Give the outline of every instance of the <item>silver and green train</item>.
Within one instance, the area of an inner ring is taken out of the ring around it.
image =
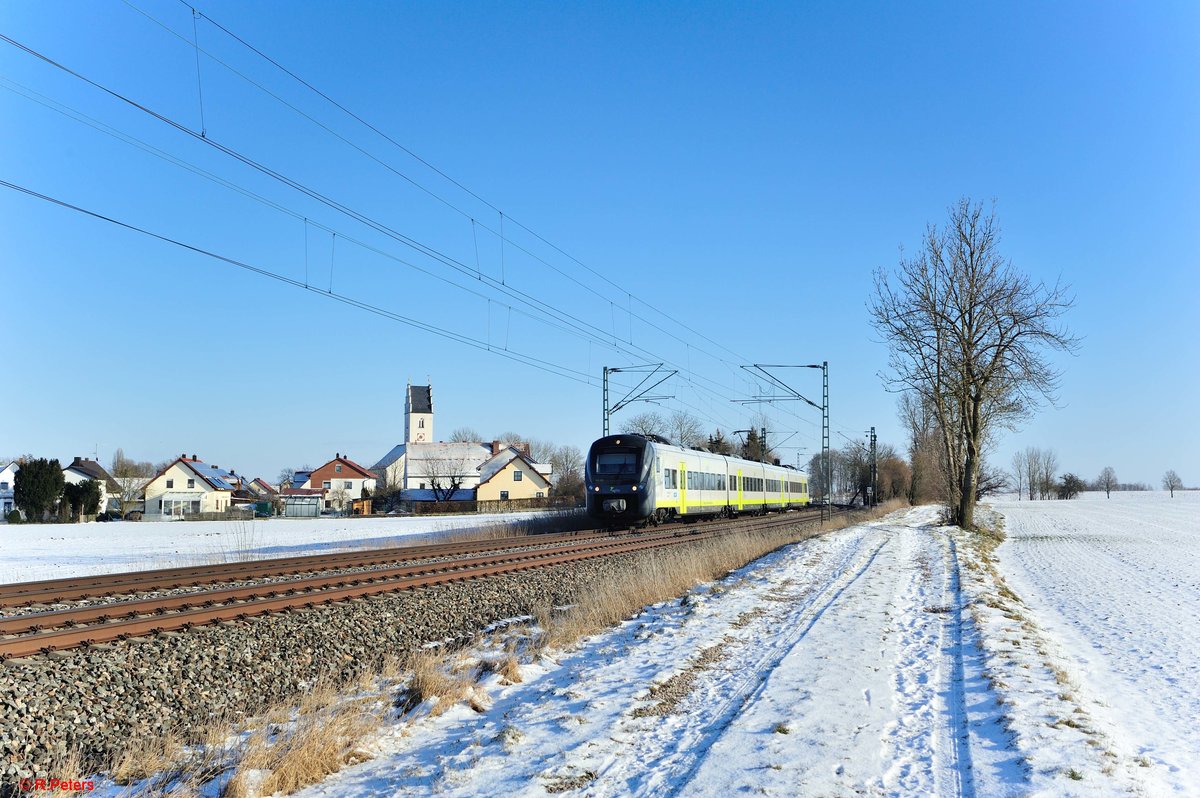
[[[633,434],[621,434],[600,438],[590,447],[585,468],[587,511],[593,517],[615,523],[657,523],[678,518],[753,513],[802,507],[810,504],[807,474],[791,467],[779,466],[670,445],[660,440]]]

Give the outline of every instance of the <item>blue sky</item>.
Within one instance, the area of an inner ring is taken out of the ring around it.
[[[820,449],[819,413],[798,405],[738,405],[758,390],[741,364],[830,362],[834,445],[876,426],[882,441],[904,447],[893,396],[880,383],[888,356],[867,322],[872,270],[891,267],[960,196],[995,204],[1007,257],[1035,278],[1072,284],[1078,304],[1065,320],[1084,341],[1078,355],[1062,357],[1060,402],[996,441],[992,457],[1002,467],[1025,445],[1055,448],[1062,468],[1092,478],[1107,464],[1124,480],[1157,483],[1167,468],[1200,485],[1198,330],[1200,247],[1200,7],[1190,3],[984,4],[442,3],[198,3],[199,20],[179,2],[7,3],[0,5],[1,33],[208,139],[206,143],[0,41],[0,179],[299,282],[298,288],[0,187],[0,314],[9,329],[0,454],[110,457],[116,446],[142,460],[184,453],[272,480],[282,467],[320,463],[340,451],[369,466],[401,440],[404,384],[432,380],[439,438],[464,425],[487,436],[508,430],[584,448],[601,430],[600,368],[665,360],[680,369],[660,410],[688,409],[712,428],[741,429],[764,411],[791,461]],[[293,71],[409,151],[368,130],[221,31],[214,21]],[[334,293],[477,341],[482,350],[329,299]],[[258,172],[207,143],[233,150],[351,210],[353,217]],[[784,379],[819,402],[819,371],[793,371]],[[511,360],[487,348],[538,358],[544,369]]]

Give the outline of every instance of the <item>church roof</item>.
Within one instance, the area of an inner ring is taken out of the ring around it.
[[[412,413],[432,413],[431,386],[422,386],[408,385],[409,395],[409,404]]]

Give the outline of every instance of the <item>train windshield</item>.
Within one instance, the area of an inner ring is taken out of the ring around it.
[[[629,475],[638,475],[639,452],[626,450],[619,451],[598,452],[596,459],[596,474],[606,476]]]

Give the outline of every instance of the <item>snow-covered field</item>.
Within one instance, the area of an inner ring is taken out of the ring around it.
[[[438,536],[457,531],[520,522],[539,512],[488,515],[291,519],[270,519],[247,521],[155,521],[70,524],[0,524],[0,583],[6,583],[242,560],[333,552],[361,548],[405,544],[398,539],[419,535]]]
[[[418,712],[388,728],[374,744],[376,757],[303,792],[304,796],[503,795],[674,796],[779,795],[1005,796],[1194,795],[1200,776],[1193,726],[1197,718],[1195,664],[1197,495],[1165,504],[1153,493],[1101,505],[1093,500],[1002,504],[1012,539],[995,555],[975,537],[938,525],[935,510],[922,507],[786,548],[681,601],[658,605],[578,647],[525,665],[522,684],[504,684],[495,676],[482,684],[484,712],[459,706],[436,718]]]
[[[1000,502],[994,507],[1006,517],[1007,541],[998,550],[1000,571],[1056,646],[1061,666],[1099,731],[1109,737],[1114,751],[1139,758],[1155,781],[1183,795],[1200,795],[1200,582],[1200,492],[1146,493],[1089,493],[1072,502]]]
[[[681,599],[654,606],[569,650],[526,655],[518,684],[491,673],[476,686],[473,699],[437,714],[429,701],[385,726],[367,745],[374,756],[300,792],[305,797],[432,795],[726,796],[739,793],[787,796],[1188,796],[1200,785],[1200,630],[1200,493],[1086,495],[1077,501],[996,502],[990,512],[1003,514],[1008,538],[1003,544],[940,525],[935,508],[916,508],[786,547]],[[507,627],[461,657],[503,650]],[[347,526],[342,538],[363,537]],[[100,794],[123,794],[107,784]]]

